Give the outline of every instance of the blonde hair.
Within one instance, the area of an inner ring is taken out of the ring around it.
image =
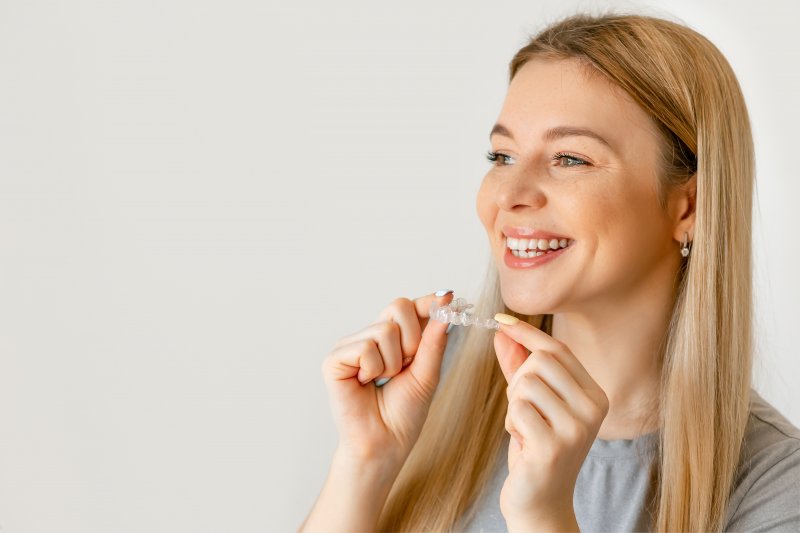
[[[654,529],[661,531],[706,531],[722,529],[749,410],[752,362],[751,237],[751,200],[754,177],[754,150],[747,109],[734,72],[720,51],[706,38],[684,25],[651,16],[615,14],[594,15],[580,14],[564,18],[541,31],[516,53],[509,65],[509,82],[528,59],[579,59],[628,93],[653,119],[663,134],[663,165],[658,186],[661,208],[666,191],[686,183],[696,172],[696,214],[691,255],[683,260],[676,277],[674,307],[662,344],[662,374],[656,414],[660,428],[650,504]],[[467,328],[447,375],[437,391],[419,440],[393,486],[379,521],[379,531],[450,531],[469,520],[498,460],[505,460],[503,443],[507,384],[496,360],[491,329]],[[502,300],[496,266],[490,262],[483,290],[475,304],[475,314],[490,316],[500,309],[551,333],[551,315],[523,316],[507,308]]]

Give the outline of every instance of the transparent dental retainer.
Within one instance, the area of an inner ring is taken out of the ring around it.
[[[492,318],[481,319],[467,312],[467,309],[474,307],[473,304],[468,304],[464,298],[456,298],[447,305],[443,306],[438,306],[436,302],[432,303],[430,309],[430,318],[445,323],[463,326],[475,326],[490,329],[500,330],[500,324]],[[387,378],[375,379],[375,385],[380,387],[387,383],[391,378]]]
[[[431,318],[444,323],[465,326],[475,326],[490,329],[500,330],[500,324],[492,318],[479,318],[467,312],[467,309],[474,307],[473,304],[468,304],[464,298],[456,298],[447,305],[439,307],[435,302],[432,303],[429,314]]]

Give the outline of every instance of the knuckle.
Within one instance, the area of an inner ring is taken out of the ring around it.
[[[360,366],[369,372],[382,371],[383,369],[383,364],[378,347],[374,341],[370,339],[365,339],[360,342],[360,348],[359,350],[361,354],[360,361]]]
[[[549,352],[544,350],[537,349],[532,352],[532,354],[535,354],[535,359],[538,361],[549,361],[553,359],[553,355]]]
[[[509,405],[514,399],[518,393],[524,386],[525,375],[521,375],[512,380],[506,388],[507,392],[507,397],[509,401]]]
[[[558,339],[552,337],[552,342],[547,345],[547,350],[554,353],[558,353],[564,351],[568,349],[565,343]]]
[[[358,347],[358,351],[362,353],[366,352],[370,352],[377,348],[376,342],[372,339],[360,339],[357,343]]]
[[[541,386],[542,382],[538,375],[532,372],[528,372],[521,377],[521,381],[525,382],[525,387],[529,389],[535,389]]]
[[[519,398],[515,398],[510,402],[508,412],[514,416],[518,416],[524,413],[524,409],[526,409],[526,402]]]
[[[607,416],[610,406],[610,402],[607,396],[604,391],[600,388],[600,398],[601,402],[600,407],[603,417]]]
[[[398,374],[402,368],[403,362],[403,357],[399,350],[394,351],[392,357],[384,357],[384,372],[391,376]]]
[[[395,347],[398,351],[400,348],[400,327],[398,323],[391,321],[382,323],[378,331],[375,336],[375,339],[379,345],[386,349],[390,347]]]
[[[401,312],[409,307],[409,305],[413,305],[410,299],[406,297],[397,297],[390,303],[389,307],[397,310]]]
[[[566,425],[564,432],[565,437],[568,442],[573,445],[579,445],[585,441],[588,433],[584,426],[576,421]]]
[[[605,417],[606,411],[600,406],[590,401],[586,409],[592,422],[599,425]]]
[[[555,345],[559,351],[568,352],[570,351],[568,347],[564,342],[557,339],[553,339],[555,340]]]
[[[392,335],[399,330],[399,326],[396,322],[392,321],[386,321],[380,323],[377,334],[383,338],[388,338]]]
[[[534,372],[541,368],[543,362],[544,354],[541,350],[532,350],[529,355],[525,362],[523,363],[526,373]]]

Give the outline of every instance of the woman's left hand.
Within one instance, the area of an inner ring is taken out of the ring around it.
[[[507,393],[509,404],[504,428],[511,434],[508,456],[509,475],[500,493],[500,507],[510,531],[559,530],[578,530],[573,507],[573,495],[578,473],[608,411],[608,397],[566,345],[524,321],[519,321],[512,325],[501,324],[499,331],[495,333],[494,345],[501,368],[508,383]]]

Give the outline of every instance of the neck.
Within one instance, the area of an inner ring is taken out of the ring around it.
[[[674,301],[673,285],[674,273],[666,273],[646,279],[636,286],[630,286],[612,302],[605,300],[601,304],[582,306],[580,311],[553,313],[552,336],[567,345],[606,394],[609,400],[609,411],[596,437],[606,440],[633,438],[658,429],[657,413],[662,349],[661,343],[667,329]],[[664,276],[673,276],[665,282]]]

